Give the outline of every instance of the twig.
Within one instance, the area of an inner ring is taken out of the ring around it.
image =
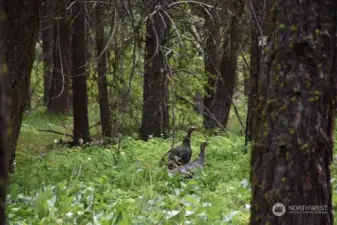
[[[96,123],[90,126],[89,129],[90,129],[97,126],[101,124],[100,120],[99,122]]]
[[[172,80],[171,82],[172,102],[172,120],[173,132],[173,136],[171,146],[171,150],[174,146],[175,140],[175,130],[176,132],[175,125],[175,87],[174,80]],[[172,78],[170,79],[174,79],[172,77],[172,71],[170,67],[169,68],[170,74],[168,75]],[[166,60],[168,59],[165,56]]]
[[[240,48],[240,54],[248,71],[250,71],[250,65],[249,65],[247,60],[242,50],[242,48]]]

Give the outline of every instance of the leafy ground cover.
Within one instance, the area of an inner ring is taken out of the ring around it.
[[[209,143],[206,154],[206,168],[204,172],[198,174],[194,179],[181,181],[179,177],[170,177],[165,170],[158,165],[160,158],[171,147],[172,139],[151,139],[148,143],[138,140],[131,136],[123,138],[118,148],[118,144],[103,147],[93,146],[81,147],[70,149],[64,148],[53,142],[56,136],[52,134],[39,132],[35,129],[47,126],[52,129],[70,131],[71,118],[60,118],[46,117],[41,114],[34,114],[25,118],[22,129],[16,162],[16,173],[11,178],[7,209],[10,224],[110,224],[118,224],[122,225],[135,224],[235,224],[239,225],[248,223],[249,218],[250,188],[248,183],[250,166],[249,159],[249,154],[243,154],[244,148],[244,137],[231,133],[208,136],[202,132],[194,133],[192,139],[193,158],[198,156],[200,143],[206,139]],[[337,168],[336,163],[332,167],[333,181],[334,205],[337,205]],[[177,132],[176,141],[177,145],[182,139],[184,132]]]

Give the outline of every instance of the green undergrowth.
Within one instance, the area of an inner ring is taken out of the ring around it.
[[[7,208],[10,224],[145,224],[246,224],[249,216],[250,191],[246,184],[249,179],[249,164],[248,155],[243,155],[244,145],[244,138],[237,135],[229,134],[209,137],[203,132],[196,132],[192,137],[193,159],[198,156],[200,143],[206,139],[209,143],[207,150],[205,171],[197,174],[196,178],[182,181],[177,177],[170,177],[165,169],[159,166],[159,161],[164,153],[168,151],[172,143],[172,139],[152,139],[146,143],[131,137],[124,137],[120,144],[102,147],[94,146],[80,147],[69,149],[61,147],[53,142],[57,135],[36,131],[41,127],[47,127],[51,129],[67,131],[67,127],[63,125],[54,125],[67,120],[55,117],[48,120],[50,124],[43,124],[44,119],[42,115],[37,119],[25,118],[16,159],[16,173],[12,175]],[[186,132],[176,132],[175,145],[179,144]]]
[[[200,143],[206,139],[209,143],[206,154],[206,167],[204,172],[197,173],[194,179],[181,181],[178,177],[170,177],[165,169],[159,166],[159,161],[172,144],[172,139],[151,139],[147,142],[140,141],[133,137],[124,137],[119,144],[102,147],[94,146],[79,147],[70,149],[61,147],[53,142],[58,135],[36,131],[41,127],[64,131],[70,133],[69,118],[49,117],[47,125],[44,115],[26,117],[22,127],[22,132],[16,158],[16,173],[12,175],[8,198],[7,211],[10,224],[103,224],[118,224],[122,225],[135,224],[232,224],[239,225],[248,223],[251,191],[248,184],[250,167],[249,154],[243,154],[244,146],[244,138],[234,133],[221,134],[209,136],[200,131],[193,134],[192,139],[193,159],[198,156]],[[337,167],[335,162],[332,167],[333,203],[337,206]],[[176,145],[180,143],[186,132],[177,132],[175,140]]]

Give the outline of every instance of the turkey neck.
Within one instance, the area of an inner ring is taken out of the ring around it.
[[[189,147],[190,145],[190,138],[186,137],[185,138],[183,141],[183,146]]]
[[[205,148],[204,148],[202,149],[201,149],[198,160],[200,163],[204,164],[205,156]]]
[[[191,130],[189,130],[187,135],[185,137],[183,141],[183,145],[186,146],[190,146],[190,138],[193,131]]]

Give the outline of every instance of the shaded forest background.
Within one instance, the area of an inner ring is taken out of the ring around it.
[[[0,120],[8,130],[0,135],[9,136],[3,164],[5,169],[1,179],[7,179],[7,168],[10,173],[7,203],[8,220],[16,224],[23,222],[30,224],[244,224],[320,224],[333,224],[333,208],[337,203],[337,170],[334,143],[335,87],[336,35],[326,37],[326,33],[336,33],[336,6],[309,0],[303,3],[249,0],[175,1],[171,0],[141,1],[120,0],[102,1],[67,1],[37,0],[29,1],[1,1],[0,9],[8,14],[0,28],[7,34],[0,37],[0,44],[3,48],[2,73],[11,79],[1,78],[2,110],[6,108]],[[157,164],[163,154],[182,139],[191,124],[199,128],[192,137],[193,159],[199,152],[199,146],[203,139],[209,142],[206,159],[207,169],[193,179],[182,181],[175,177],[171,177]],[[295,204],[323,204],[328,206],[328,213],[323,216],[315,215],[309,218],[288,216],[278,220],[270,210],[273,204],[280,201]],[[288,18],[281,16],[282,10],[287,11]],[[304,10],[295,11],[296,7]]]

